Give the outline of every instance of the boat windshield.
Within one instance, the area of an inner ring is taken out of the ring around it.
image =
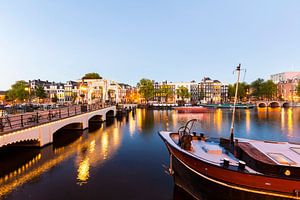
[[[296,163],[287,157],[280,153],[268,153],[269,156],[278,163],[284,165],[296,165]]]

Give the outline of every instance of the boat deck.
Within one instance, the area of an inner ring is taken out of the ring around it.
[[[264,162],[268,164],[280,165],[285,166],[293,166],[300,167],[300,145],[298,144],[291,143],[285,142],[278,142],[262,141],[243,139],[238,139],[239,141],[239,147],[253,157]]]
[[[217,143],[211,142],[207,142],[200,140],[196,139],[192,139],[192,146],[191,150],[187,151],[188,152],[193,155],[206,161],[219,166],[220,165],[222,164],[224,159],[228,159],[231,166],[238,166],[239,164],[239,159],[235,158],[232,154],[228,152],[222,147]],[[171,137],[174,143],[175,142],[177,146],[178,142],[178,135],[172,135]],[[258,173],[258,172],[246,166],[246,170],[251,173]]]

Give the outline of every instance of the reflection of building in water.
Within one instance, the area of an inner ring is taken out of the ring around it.
[[[131,114],[129,117],[130,118],[129,121],[129,132],[131,137],[133,137],[134,133],[136,129],[136,123],[137,123],[135,119],[134,120],[134,116],[133,118]]]
[[[87,183],[88,177],[89,179],[89,173],[90,165],[89,160],[90,159],[86,158],[80,162],[77,172],[78,172],[77,179],[80,185],[83,185],[81,184]]]
[[[257,108],[257,116],[259,120],[263,120],[267,118],[267,108]]]
[[[86,137],[81,136],[81,137],[69,145],[53,150],[51,145],[41,149],[41,153],[39,154],[27,163],[0,179],[0,198],[10,192],[17,187],[39,176],[77,153],[76,165],[77,167],[77,178],[82,182],[87,182],[89,177],[91,176],[91,168],[99,165],[114,155],[120,146],[122,137],[122,132],[119,125],[115,131],[114,126],[106,128],[103,133],[103,127],[92,133],[87,134]]]
[[[222,111],[221,109],[217,109],[215,112],[214,117],[214,123],[216,127],[217,132],[220,133],[221,133],[222,129]]]
[[[288,131],[288,135],[289,137],[293,136],[293,112],[292,108],[289,108],[287,113],[288,115],[288,119],[287,117],[288,122],[287,125]]]
[[[281,130],[284,131],[285,125],[285,109],[281,109]]]
[[[251,119],[251,115],[249,114],[251,114],[249,109],[245,110],[245,115],[246,129],[246,133],[250,133],[250,129]]]
[[[98,131],[94,134],[98,136],[91,141],[86,143],[82,148],[78,149],[77,154],[76,165],[78,169],[77,172],[77,180],[79,185],[86,184],[88,180],[91,175],[91,171],[92,167],[97,167],[106,160],[112,157],[117,150],[120,146],[122,137],[122,132],[120,123],[115,122],[114,126],[109,127],[102,132]]]

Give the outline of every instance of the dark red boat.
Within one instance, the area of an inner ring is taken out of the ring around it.
[[[231,135],[230,139],[224,138],[208,138],[202,133],[195,133],[192,128],[195,120],[191,120],[176,132],[160,131],[159,134],[166,145],[170,155],[170,166],[168,170],[170,174],[174,177],[174,183],[185,190],[197,199],[282,199],[300,199],[300,144],[285,142],[261,141],[233,137],[234,117],[235,110],[234,108],[231,130]],[[237,88],[236,93],[235,99],[237,99]]]
[[[181,107],[175,107],[174,109],[178,111],[180,113],[203,113],[210,112],[210,109],[200,106],[183,106]]]

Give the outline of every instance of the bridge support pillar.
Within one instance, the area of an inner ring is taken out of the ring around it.
[[[46,126],[46,127],[39,128],[38,131],[39,139],[40,143],[40,147],[42,147],[48,144],[53,142],[53,135],[52,131],[50,127]]]

